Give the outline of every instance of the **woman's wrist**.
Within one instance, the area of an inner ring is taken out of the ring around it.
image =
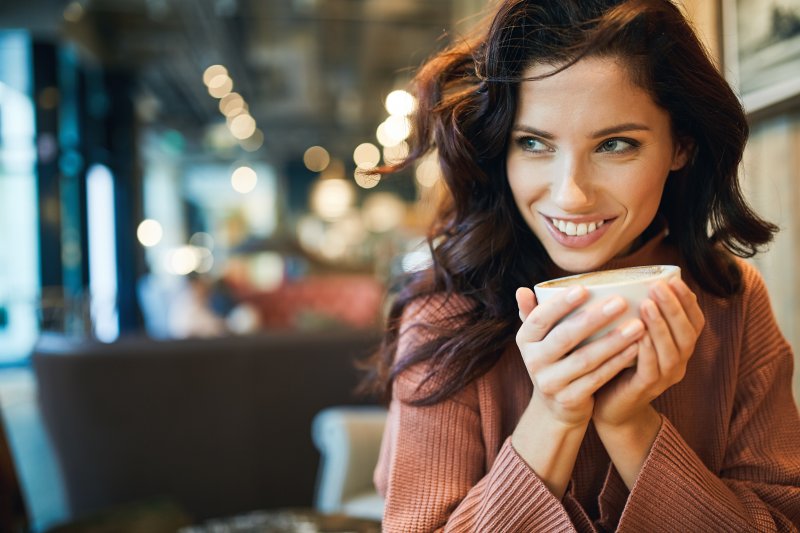
[[[649,404],[645,409],[621,424],[607,424],[598,420],[594,420],[595,427],[600,438],[618,472],[628,488],[632,488],[660,431],[662,423],[661,415]]]
[[[577,456],[588,425],[588,420],[581,424],[564,423],[550,416],[542,405],[532,399],[511,436],[511,443],[517,453],[531,468],[554,495],[560,500],[563,496],[572,474]]]

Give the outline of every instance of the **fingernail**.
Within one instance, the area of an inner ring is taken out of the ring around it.
[[[652,300],[645,299],[642,304],[643,311],[647,318],[654,320],[658,318],[658,310],[655,304]]]
[[[679,277],[673,277],[668,280],[668,285],[681,294],[685,294],[689,290]]]
[[[631,338],[637,335],[643,331],[644,327],[643,323],[640,320],[636,319],[629,322],[620,329],[622,336],[626,338]]]
[[[605,315],[610,316],[617,313],[622,310],[625,306],[625,301],[621,297],[617,296],[603,306],[602,310]]]
[[[579,286],[573,288],[569,290],[566,296],[566,301],[569,303],[574,303],[580,299],[583,294],[584,289]]]
[[[661,282],[654,284],[654,288],[657,298],[662,301],[666,301],[668,297],[666,286]]]
[[[519,310],[519,317],[522,322],[524,322],[526,317],[524,315],[521,310],[520,312]]]

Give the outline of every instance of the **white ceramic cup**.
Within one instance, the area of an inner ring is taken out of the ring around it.
[[[604,335],[609,331],[632,318],[639,317],[641,303],[647,298],[650,287],[656,282],[661,280],[666,281],[674,277],[680,278],[680,267],[672,265],[649,265],[644,266],[592,272],[555,279],[540,283],[534,286],[534,291],[538,303],[542,304],[549,299],[576,286],[583,286],[589,291],[589,298],[582,306],[573,311],[570,315],[592,302],[603,300],[614,295],[622,296],[627,302],[628,306],[625,312],[607,326],[585,340],[581,345],[595,340]]]

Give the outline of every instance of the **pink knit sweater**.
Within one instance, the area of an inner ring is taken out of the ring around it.
[[[679,264],[685,280],[697,294],[707,321],[683,381],[664,392],[652,405],[662,414],[662,426],[633,489],[629,491],[612,465],[592,425],[586,432],[566,495],[559,501],[515,451],[509,438],[530,399],[533,388],[516,346],[512,344],[492,370],[446,401],[426,408],[407,404],[417,393],[425,368],[412,368],[396,380],[375,481],[385,500],[384,532],[468,531],[473,532],[595,531],[646,532],[742,532],[797,531],[800,526],[800,417],[790,389],[794,358],[774,319],[762,279],[754,268],[743,261],[744,292],[726,300],[702,291],[691,278],[675,250],[658,237],[630,256],[607,266],[615,267],[639,264]],[[409,329],[409,325],[442,322],[469,303],[452,298],[409,307],[405,314],[397,358],[423,339],[422,329]]]

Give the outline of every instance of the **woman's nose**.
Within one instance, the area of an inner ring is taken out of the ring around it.
[[[590,180],[584,164],[575,158],[565,158],[553,179],[551,187],[551,195],[554,202],[558,207],[566,212],[575,212],[584,210],[592,205],[594,200]]]

